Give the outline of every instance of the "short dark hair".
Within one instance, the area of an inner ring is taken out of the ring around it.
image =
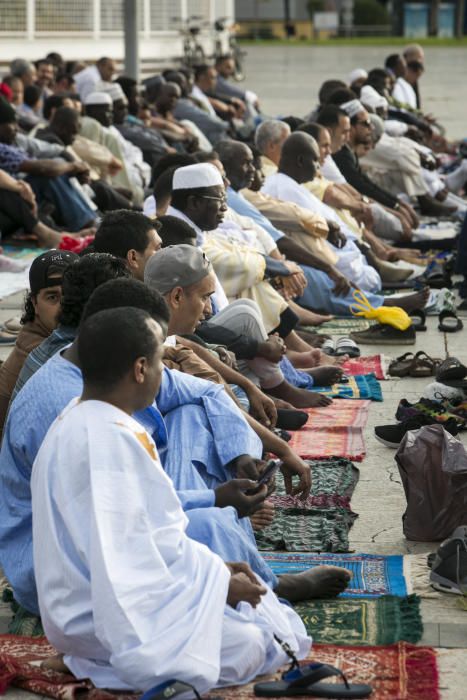
[[[56,65],[53,60],[49,57],[45,57],[36,61],[35,64],[36,68],[39,68],[39,66],[44,64],[48,65],[52,65],[55,70]]]
[[[281,118],[281,121],[285,123],[289,126],[292,133],[298,129],[304,122],[305,121],[301,118],[291,115],[289,115],[289,116]]]
[[[100,285],[109,280],[121,277],[130,277],[130,273],[124,261],[106,253],[92,253],[81,258],[67,267],[62,277],[62,290],[61,309],[58,320],[58,324],[69,326],[74,328],[78,327],[85,305],[94,290]]]
[[[345,111],[336,105],[328,104],[323,107],[319,112],[317,118],[317,123],[323,126],[328,127],[333,127],[338,126],[340,117],[343,116],[348,116]]]
[[[24,88],[24,95],[23,99],[25,104],[30,107],[33,107],[39,100],[41,96],[41,89],[36,85],[29,85]]]
[[[213,68],[213,66],[207,63],[203,63],[203,64],[196,65],[194,68],[194,78],[196,82],[202,75],[206,74],[209,69]]]
[[[346,84],[342,80],[334,79],[330,79],[323,82],[320,88],[318,95],[319,101],[321,105],[327,103],[329,97],[336,89],[346,87]]]
[[[191,154],[195,158],[196,162],[201,163],[210,163],[216,160],[220,160],[219,154],[215,149],[210,151],[197,151]]]
[[[167,328],[170,317],[169,308],[164,298],[159,292],[140,281],[133,278],[120,278],[107,281],[94,290],[83,311],[80,326],[91,316],[101,311],[114,308],[127,307],[137,308],[146,312],[156,321]]]
[[[310,135],[317,141],[319,141],[321,131],[325,128],[324,126],[315,122],[306,122],[299,127],[296,131],[301,131],[306,133]]]
[[[196,239],[196,230],[185,221],[175,216],[166,215],[158,218],[158,220],[161,226],[159,233],[162,240],[162,247],[164,248],[173,245],[188,244],[191,239]]]
[[[197,163],[195,159],[192,155],[181,153],[172,153],[162,156],[157,162],[152,171],[152,181],[155,182],[165,170],[174,166],[181,167]]]
[[[78,122],[80,117],[79,112],[73,108],[62,106],[57,108],[51,120],[51,125],[58,126],[69,126],[74,122]]]
[[[339,88],[332,92],[328,97],[327,104],[331,104],[340,105],[353,100],[357,97],[356,93],[352,90],[348,88]]]
[[[121,307],[114,309],[102,310],[89,317],[83,324],[78,335],[78,353],[84,384],[106,390],[116,386],[127,374],[132,368],[136,360],[140,357],[152,358],[157,348],[157,340],[148,323],[151,319],[150,315],[145,311],[132,307]]]
[[[157,179],[154,184],[153,188],[153,192],[156,202],[156,207],[158,202],[167,198],[170,199],[172,191],[172,185],[174,172],[176,171],[178,166],[173,166],[164,171]]]
[[[125,258],[129,250],[133,249],[140,253],[145,251],[150,242],[149,231],[158,228],[157,222],[140,212],[129,210],[121,209],[105,213],[96,233],[93,244],[96,252],[101,253],[109,253],[120,258]]]
[[[63,106],[63,101],[68,96],[61,93],[59,94],[54,94],[49,96],[44,100],[43,107],[43,115],[46,120],[49,120],[53,109],[57,109]]]
[[[66,79],[68,86],[69,87],[70,87],[75,83],[75,79],[74,78],[70,73],[65,72],[61,72],[57,73],[56,80],[57,83],[61,82],[61,81]]]
[[[391,54],[386,58],[385,63],[385,68],[393,70],[396,68],[398,63],[401,59],[401,55],[399,54]]]

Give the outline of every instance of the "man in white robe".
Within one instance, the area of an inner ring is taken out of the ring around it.
[[[148,406],[160,385],[163,336],[159,325],[141,310],[125,307],[100,312],[88,319],[80,330],[78,349],[84,382],[82,397],[72,401],[52,425],[36,457],[32,479],[34,561],[42,623],[49,641],[64,655],[64,662],[77,678],[89,678],[99,688],[145,690],[173,679],[192,684],[200,694],[216,686],[246,683],[259,674],[275,671],[289,659],[276,638],[286,642],[300,659],[306,657],[311,645],[302,622],[291,608],[281,603],[244,563],[226,564],[207,548],[185,536],[187,521],[170,479],[163,472],[153,440],[130,415]]]

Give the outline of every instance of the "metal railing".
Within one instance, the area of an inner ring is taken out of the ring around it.
[[[31,40],[47,36],[70,36],[96,39],[121,35],[123,31],[123,0],[0,0],[0,36],[21,37]],[[178,33],[180,23],[194,15],[203,17],[204,21],[213,23],[217,17],[234,16],[234,0],[140,0],[138,10],[138,25],[142,36],[147,38],[163,33]],[[178,24],[173,18],[178,18]]]

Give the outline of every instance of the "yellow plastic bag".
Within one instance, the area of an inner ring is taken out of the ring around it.
[[[351,313],[356,316],[362,316],[365,318],[375,320],[382,324],[390,325],[399,330],[404,331],[408,329],[412,323],[410,316],[402,308],[395,306],[381,306],[375,309],[371,305],[365,295],[360,289],[353,292],[353,297],[356,303],[350,306]]]

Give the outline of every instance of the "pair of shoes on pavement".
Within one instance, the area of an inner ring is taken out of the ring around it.
[[[410,404],[404,398],[400,403],[396,413],[396,417],[400,422],[393,425],[376,426],[374,430],[376,439],[387,447],[397,449],[405,435],[408,431],[417,430],[425,426],[436,424],[442,424],[443,428],[448,431],[451,435],[457,435],[461,426],[465,425],[465,421],[459,416],[448,413],[440,403],[422,399],[416,404]]]

